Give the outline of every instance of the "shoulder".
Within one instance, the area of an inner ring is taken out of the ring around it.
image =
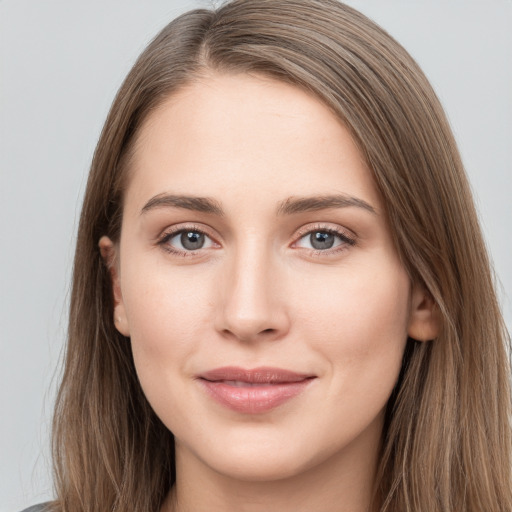
[[[43,503],[41,504],[35,505],[28,508],[22,511],[23,512],[44,512],[45,509],[48,504],[49,503]]]

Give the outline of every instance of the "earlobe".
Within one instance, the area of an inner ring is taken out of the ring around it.
[[[440,327],[440,319],[439,310],[433,298],[423,285],[415,284],[412,289],[411,300],[411,306],[409,318],[408,333],[409,337],[418,341],[427,341],[435,339],[439,335]]]
[[[113,298],[114,302],[114,324],[117,330],[126,337],[130,336],[125,309],[121,291],[118,262],[116,252],[116,247],[110,238],[106,236],[102,236],[100,239],[98,244],[102,258],[110,274]]]

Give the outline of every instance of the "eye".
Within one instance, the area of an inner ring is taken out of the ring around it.
[[[295,246],[315,251],[315,253],[326,252],[336,252],[345,248],[347,245],[351,246],[355,245],[356,241],[343,231],[331,228],[320,227],[320,228],[310,229],[301,236],[295,244]]]
[[[215,244],[211,238],[202,230],[195,228],[185,228],[165,233],[158,243],[160,245],[169,252],[185,256],[192,254],[196,251],[213,247]]]

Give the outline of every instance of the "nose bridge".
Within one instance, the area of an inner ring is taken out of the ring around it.
[[[276,258],[268,244],[260,237],[255,235],[240,242],[234,249],[225,266],[225,285],[222,292],[221,308],[218,327],[223,333],[230,333],[240,340],[249,341],[261,338],[276,338],[283,334],[287,327],[287,317],[284,305],[277,290],[278,280],[276,275],[277,267]]]

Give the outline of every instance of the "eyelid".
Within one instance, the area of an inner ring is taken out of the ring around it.
[[[320,222],[306,225],[302,227],[298,230],[294,236],[295,240],[296,239],[300,238],[307,234],[317,231],[328,231],[338,234],[342,235],[346,238],[351,240],[355,243],[357,237],[355,233],[348,229],[337,225],[333,225],[328,223],[324,223]]]
[[[214,238],[208,229],[195,223],[188,223],[184,222],[186,223],[181,223],[170,226],[163,229],[156,239],[158,243],[158,241],[181,232],[186,231],[196,231],[206,235],[210,237],[210,238]]]

